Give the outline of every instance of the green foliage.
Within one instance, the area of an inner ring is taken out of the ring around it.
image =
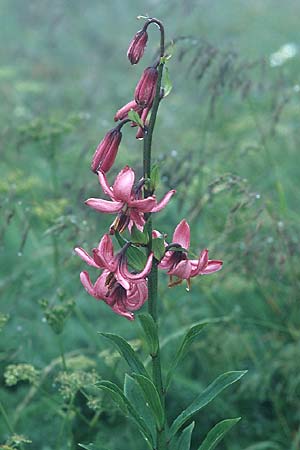
[[[166,389],[168,389],[170,382],[176,368],[179,363],[186,355],[190,347],[193,342],[198,336],[206,325],[208,324],[204,322],[205,323],[200,323],[190,328],[184,337],[183,341],[179,347],[170,367],[168,371],[168,372],[166,380]]]
[[[198,449],[199,450],[213,450],[223,438],[226,433],[238,422],[239,422],[241,418],[237,418],[233,419],[226,419],[220,422],[213,427],[209,432],[203,442]]]
[[[148,346],[149,354],[153,356],[155,356],[157,353],[158,348],[159,344],[157,326],[152,317],[150,314],[139,314],[138,317],[139,320],[143,329],[146,340]]]
[[[117,348],[122,357],[124,358],[130,368],[132,372],[135,372],[148,378],[148,374],[142,362],[134,350],[125,339],[120,336],[110,333],[99,333],[103,336],[112,342]]]
[[[221,375],[215,380],[193,401],[190,406],[183,410],[181,414],[176,418],[171,426],[170,430],[170,434],[173,435],[191,418],[199,411],[209,403],[221,392],[227,387],[234,383],[244,376],[247,371],[231,371]]]

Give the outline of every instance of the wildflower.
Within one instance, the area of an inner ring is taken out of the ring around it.
[[[130,110],[133,110],[139,113],[143,112],[142,111],[142,107],[135,102],[135,100],[131,101],[125,105],[120,109],[119,109],[115,115],[114,120],[116,121],[121,120],[126,119]]]
[[[158,76],[158,72],[156,67],[147,67],[144,71],[136,87],[135,92],[135,102],[144,108],[148,106],[151,106],[155,95],[156,89],[156,85]]]
[[[148,257],[144,268],[141,272],[135,273],[128,272],[127,264],[126,251],[128,247],[124,246],[122,250],[115,256],[112,241],[109,235],[105,234],[100,241],[97,248],[92,249],[93,256],[90,256],[85,250],[80,247],[74,248],[77,255],[90,266],[100,269],[105,269],[108,273],[111,279],[116,279],[120,285],[129,290],[130,282],[135,282],[145,278],[149,273],[151,269],[153,257],[152,252]]]
[[[213,273],[221,269],[223,262],[219,260],[208,260],[208,250],[206,249],[201,251],[200,255],[198,260],[190,260],[187,256],[187,252],[190,246],[190,229],[186,220],[182,220],[177,226],[174,232],[171,246],[174,247],[178,246],[178,250],[167,250],[159,265],[160,269],[167,270],[167,275],[170,275],[170,280],[169,287],[179,284],[186,278],[189,291],[190,285],[190,279],[198,275],[204,275]],[[173,276],[177,277],[177,281],[173,281]]]
[[[119,145],[122,137],[122,133],[118,127],[116,127],[108,132],[98,146],[95,151],[91,165],[92,172],[96,172],[99,168],[104,172],[108,172],[112,166],[115,160],[118,150]]]
[[[128,288],[124,288],[108,270],[104,270],[102,274],[97,278],[96,282],[92,285],[89,275],[86,271],[81,272],[80,277],[82,283],[88,294],[99,300],[103,300],[114,312],[130,320],[134,320],[134,315],[132,311],[140,309],[147,299],[148,295],[147,283],[145,279],[138,280],[129,284]]]
[[[136,33],[130,44],[127,52],[127,56],[129,60],[132,65],[137,64],[142,57],[147,43],[148,37],[147,31],[143,29]]]
[[[99,181],[104,193],[110,197],[112,201],[104,200],[96,198],[90,198],[85,203],[89,206],[98,211],[104,213],[118,213],[117,217],[113,223],[110,230],[112,235],[116,230],[121,232],[125,230],[127,226],[130,230],[134,223],[140,231],[145,224],[144,213],[151,213],[160,211],[165,207],[175,192],[175,190],[171,190],[164,196],[160,202],[157,202],[155,194],[146,198],[141,198],[142,194],[141,185],[134,189],[134,185],[135,175],[133,170],[126,165],[118,174],[112,187],[110,187],[104,173],[100,170],[98,173]]]

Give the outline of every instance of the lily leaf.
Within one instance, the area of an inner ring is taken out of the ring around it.
[[[160,261],[163,257],[165,253],[165,249],[164,240],[163,238],[154,238],[152,241],[152,250],[156,259],[156,260]]]
[[[184,410],[174,421],[172,425],[170,430],[170,434],[173,435],[189,420],[200,410],[213,400],[215,397],[227,387],[234,383],[244,376],[248,371],[231,371],[221,375],[216,379],[194,400],[189,407]]]
[[[170,368],[167,375],[166,382],[166,389],[167,389],[170,383],[173,374],[178,364],[186,355],[188,351],[190,346],[198,336],[206,325],[208,324],[204,322],[200,323],[195,325],[189,329],[184,338],[173,360]]]
[[[128,118],[133,122],[134,122],[143,128],[144,126],[144,124],[138,113],[132,109],[128,112]]]
[[[173,88],[173,86],[170,78],[169,71],[167,66],[165,66],[163,77],[163,81],[162,84],[164,91],[164,98],[168,96],[171,92]]]
[[[150,314],[139,314],[138,317],[142,326],[148,347],[150,355],[155,356],[157,353],[158,348],[159,344],[157,326],[152,317]]]
[[[144,377],[143,375],[133,374],[133,376],[139,384],[143,392],[145,399],[149,406],[156,420],[157,425],[158,429],[162,429],[165,420],[164,416],[164,412],[158,392],[155,386],[152,381],[148,378]]]
[[[152,412],[147,404],[143,399],[143,392],[140,386],[137,381],[127,374],[126,373],[124,384],[124,393],[126,397],[135,409],[137,413],[141,416],[147,425],[151,433],[154,443],[156,440],[156,427],[154,417]]]
[[[211,429],[198,449],[199,450],[213,450],[217,445],[223,438],[226,433],[238,422],[239,422],[241,418],[239,416],[238,418],[230,419],[226,419],[222,421],[217,424]]]
[[[177,450],[190,450],[191,440],[192,433],[195,423],[196,422],[193,422],[183,430],[178,440],[177,445]]]
[[[142,231],[140,231],[134,224],[131,230],[131,239],[133,243],[143,244],[147,244],[149,241],[149,236],[146,230]]]
[[[144,420],[138,413],[135,408],[123,393],[121,389],[115,384],[109,381],[102,381],[98,382],[96,386],[100,389],[105,391],[110,394],[111,397],[120,408],[125,415],[130,417],[136,424],[143,435],[148,444],[153,445],[154,443],[151,432],[148,427]]]
[[[151,191],[155,191],[159,183],[159,166],[156,164],[154,164],[151,170],[150,177],[150,187]]]
[[[147,258],[144,252],[140,249],[132,245],[127,249],[126,254],[127,259],[130,267],[137,271],[142,271],[146,264]],[[128,242],[128,241],[122,237],[120,233],[116,232],[115,236],[121,248],[122,247]]]
[[[142,362],[134,350],[127,342],[125,339],[118,335],[110,333],[99,333],[103,336],[110,340],[117,348],[122,357],[125,359],[128,365],[133,372],[140,374],[147,378],[148,378],[148,374]]]

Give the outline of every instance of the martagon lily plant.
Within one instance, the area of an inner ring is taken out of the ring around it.
[[[168,287],[172,288],[185,281],[189,291],[192,277],[216,273],[222,268],[222,260],[209,260],[208,249],[201,250],[198,259],[189,259],[190,237],[190,228],[186,220],[182,219],[175,229],[171,241],[166,243],[164,231],[153,229],[153,214],[167,207],[176,191],[172,189],[158,201],[155,194],[158,178],[158,167],[152,164],[152,138],[159,106],[169,91],[169,86],[162,87],[162,76],[169,58],[165,51],[165,34],[163,24],[155,18],[144,18],[144,27],[136,33],[129,46],[127,55],[131,64],[137,64],[143,56],[148,39],[148,27],[156,24],[160,33],[159,56],[153,65],[145,69],[137,85],[132,99],[115,114],[114,120],[119,123],[107,133],[96,149],[91,164],[92,171],[96,173],[105,198],[89,198],[85,203],[96,211],[105,214],[112,214],[114,218],[111,225],[98,244],[90,253],[80,247],[75,248],[75,252],[86,264],[99,270],[99,275],[93,283],[88,272],[83,270],[80,275],[81,283],[89,295],[109,306],[113,312],[131,321],[135,319],[135,313],[146,303],[149,311],[138,314],[147,345],[152,367],[151,372],[126,340],[115,334],[101,333],[115,345],[128,365],[128,372],[122,387],[110,381],[99,381],[96,387],[108,393],[126,415],[132,419],[144,438],[147,448],[154,450],[190,450],[193,425],[193,417],[223,390],[241,378],[246,371],[233,371],[222,374],[192,401],[171,424],[167,415],[166,394],[176,367],[186,354],[189,347],[205,326],[205,322],[194,324],[186,333],[169,368],[161,368],[158,307],[158,269],[169,277]],[[122,129],[125,123],[137,128],[136,138],[143,139],[143,177],[136,181],[134,170],[127,165],[123,168],[111,184],[106,175],[114,164],[122,138]],[[198,450],[212,450],[226,433],[240,418],[222,420],[210,430]],[[80,443],[82,448],[92,448]],[[117,252],[114,245],[120,247]]]

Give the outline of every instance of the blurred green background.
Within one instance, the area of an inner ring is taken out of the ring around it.
[[[300,94],[299,29],[300,3],[296,0],[222,0],[132,0],[90,1],[70,0],[0,0],[0,153],[0,207],[1,304],[0,327],[1,403],[6,412],[0,416],[0,443],[16,448],[39,450],[76,449],[78,443],[103,443],[112,450],[143,449],[143,443],[136,429],[124,419],[107,397],[94,397],[83,389],[94,377],[109,378],[121,383],[125,367],[97,331],[116,332],[131,340],[143,356],[145,350],[138,322],[130,323],[87,295],[80,284],[79,272],[87,267],[73,252],[74,246],[80,245],[88,250],[94,247],[111,222],[112,217],[105,217],[84,206],[84,199],[103,195],[96,179],[88,168],[96,145],[112,126],[115,111],[132,97],[135,85],[144,67],[152,62],[158,45],[158,31],[153,27],[144,59],[139,65],[131,67],[126,57],[128,43],[141,25],[136,16],[144,13],[160,18],[165,24],[167,40],[175,40],[169,67],[174,89],[160,107],[153,148],[154,160],[160,163],[161,180],[158,196],[175,186],[178,195],[163,212],[155,217],[155,228],[171,235],[178,221],[185,217],[191,223],[193,252],[208,246],[211,258],[224,259],[224,269],[218,274],[193,280],[191,293],[186,293],[184,285],[168,290],[165,275],[160,278],[160,321],[165,368],[171,360],[180,335],[191,323],[209,318],[211,322],[178,370],[167,399],[170,418],[175,417],[214,377],[227,370],[250,370],[241,382],[228,390],[198,415],[192,443],[195,450],[211,426],[223,418],[242,416],[242,420],[218,448],[225,450],[300,450],[299,243],[299,98]],[[135,140],[135,131],[127,127],[116,162],[109,176],[109,180],[127,163],[141,173],[142,142]],[[32,443],[18,444],[12,434],[21,434]],[[62,351],[69,373],[63,374]]]

